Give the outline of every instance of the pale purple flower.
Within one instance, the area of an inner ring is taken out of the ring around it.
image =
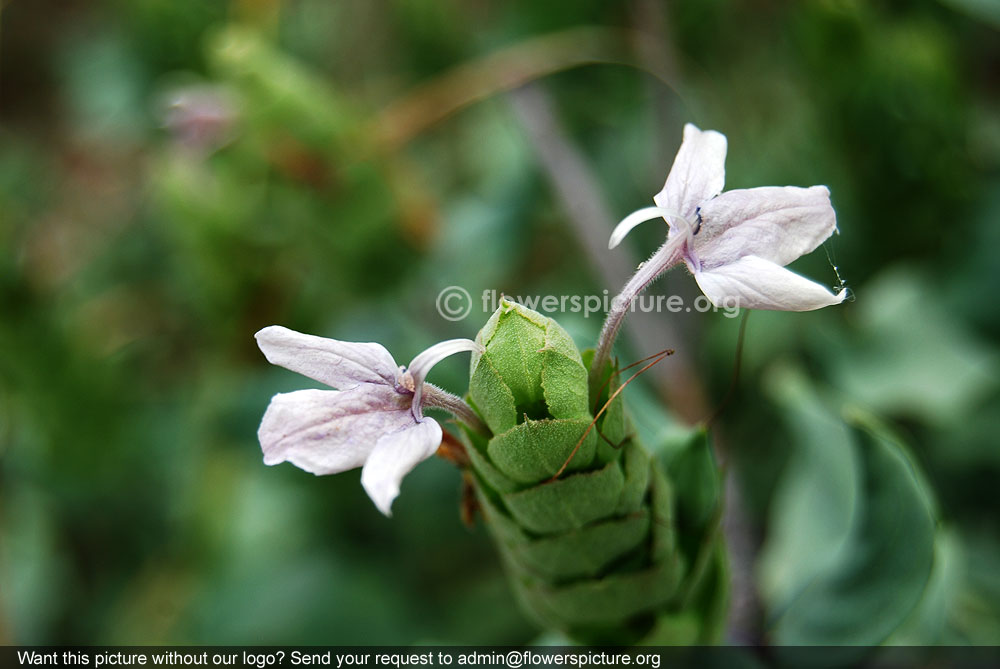
[[[361,483],[379,510],[389,517],[391,504],[398,495],[401,479],[422,461],[434,454],[442,440],[442,429],[435,420],[422,414],[426,406],[446,409],[475,429],[480,421],[461,399],[424,382],[427,374],[435,364],[453,353],[477,350],[479,345],[468,339],[449,340],[432,346],[415,357],[408,368],[398,367],[389,352],[378,343],[352,343],[303,334],[278,326],[267,327],[256,333],[257,342],[268,361],[321,382],[338,390],[304,390],[274,395],[264,415],[258,433],[265,464],[272,465],[287,461],[315,475],[334,474],[362,466]]]
[[[240,105],[237,96],[226,87],[217,85],[197,84],[174,88],[164,97],[162,113],[163,123],[178,144],[200,154],[209,152],[219,148],[233,139],[235,126],[239,116]]]
[[[617,225],[608,246],[613,249],[639,223],[661,217],[669,224],[667,243],[647,262],[648,281],[683,260],[704,293],[716,306],[736,306],[755,309],[806,311],[837,304],[845,299],[846,289],[834,294],[825,287],[783,267],[815,249],[836,230],[836,217],[826,187],[764,187],[723,192],[727,138],[717,131],[702,131],[690,123],[684,127],[683,141],[662,190],[653,198],[656,206],[634,212]]]

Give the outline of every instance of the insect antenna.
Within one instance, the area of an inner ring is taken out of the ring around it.
[[[577,453],[588,435],[595,426],[598,420],[622,391],[635,379],[640,375],[674,353],[674,349],[666,349],[658,353],[625,367],[622,371],[626,370],[648,360],[653,360],[647,364],[629,377],[620,387],[615,390],[596,414],[561,467],[551,478],[548,482],[553,482],[561,476]]]
[[[672,349],[664,349],[664,350],[632,363],[620,369],[613,370],[609,375],[597,392],[595,404],[592,411],[597,412],[597,404],[601,395],[607,388],[613,379],[619,376],[621,372],[625,371],[645,362],[661,356],[674,354]]]

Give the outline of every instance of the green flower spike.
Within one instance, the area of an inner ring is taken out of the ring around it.
[[[653,458],[632,436],[620,394],[609,404],[596,424],[593,417],[617,388],[617,373],[593,403],[588,394],[588,368],[568,333],[552,319],[505,299],[476,338],[480,346],[471,360],[469,400],[494,435],[488,439],[469,431],[462,434],[472,468],[477,500],[523,608],[543,627],[558,630],[586,643],[703,643],[717,640],[725,614],[727,597],[724,549],[718,528],[721,504],[716,466],[703,431],[667,464]],[[693,485],[673,485],[670,478],[676,465]]]

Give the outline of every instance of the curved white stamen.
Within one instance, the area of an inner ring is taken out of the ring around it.
[[[692,223],[678,212],[658,206],[644,208],[636,211],[624,218],[614,229],[609,241],[609,249],[615,248],[633,228],[644,222],[662,217],[668,221],[674,220],[681,221],[686,224],[689,230],[693,228]]]
[[[482,351],[481,345],[472,340],[466,339],[453,339],[441,342],[430,347],[419,354],[413,359],[403,374],[403,383],[408,386],[412,382],[414,395],[412,409],[415,418],[418,422],[422,419],[421,404],[423,382],[432,367],[445,358],[457,353],[468,351]]]

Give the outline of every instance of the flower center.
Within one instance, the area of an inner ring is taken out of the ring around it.
[[[697,223],[693,223],[688,218],[673,212],[664,214],[664,218],[668,223],[672,230],[675,230],[677,235],[683,236],[683,247],[681,252],[682,256],[694,273],[701,272],[701,264],[694,250],[694,237],[700,231],[701,223],[701,218],[700,211],[696,210]]]
[[[415,380],[412,374],[404,368],[400,368],[402,372],[399,378],[399,386],[411,393],[415,392],[416,384]]]

